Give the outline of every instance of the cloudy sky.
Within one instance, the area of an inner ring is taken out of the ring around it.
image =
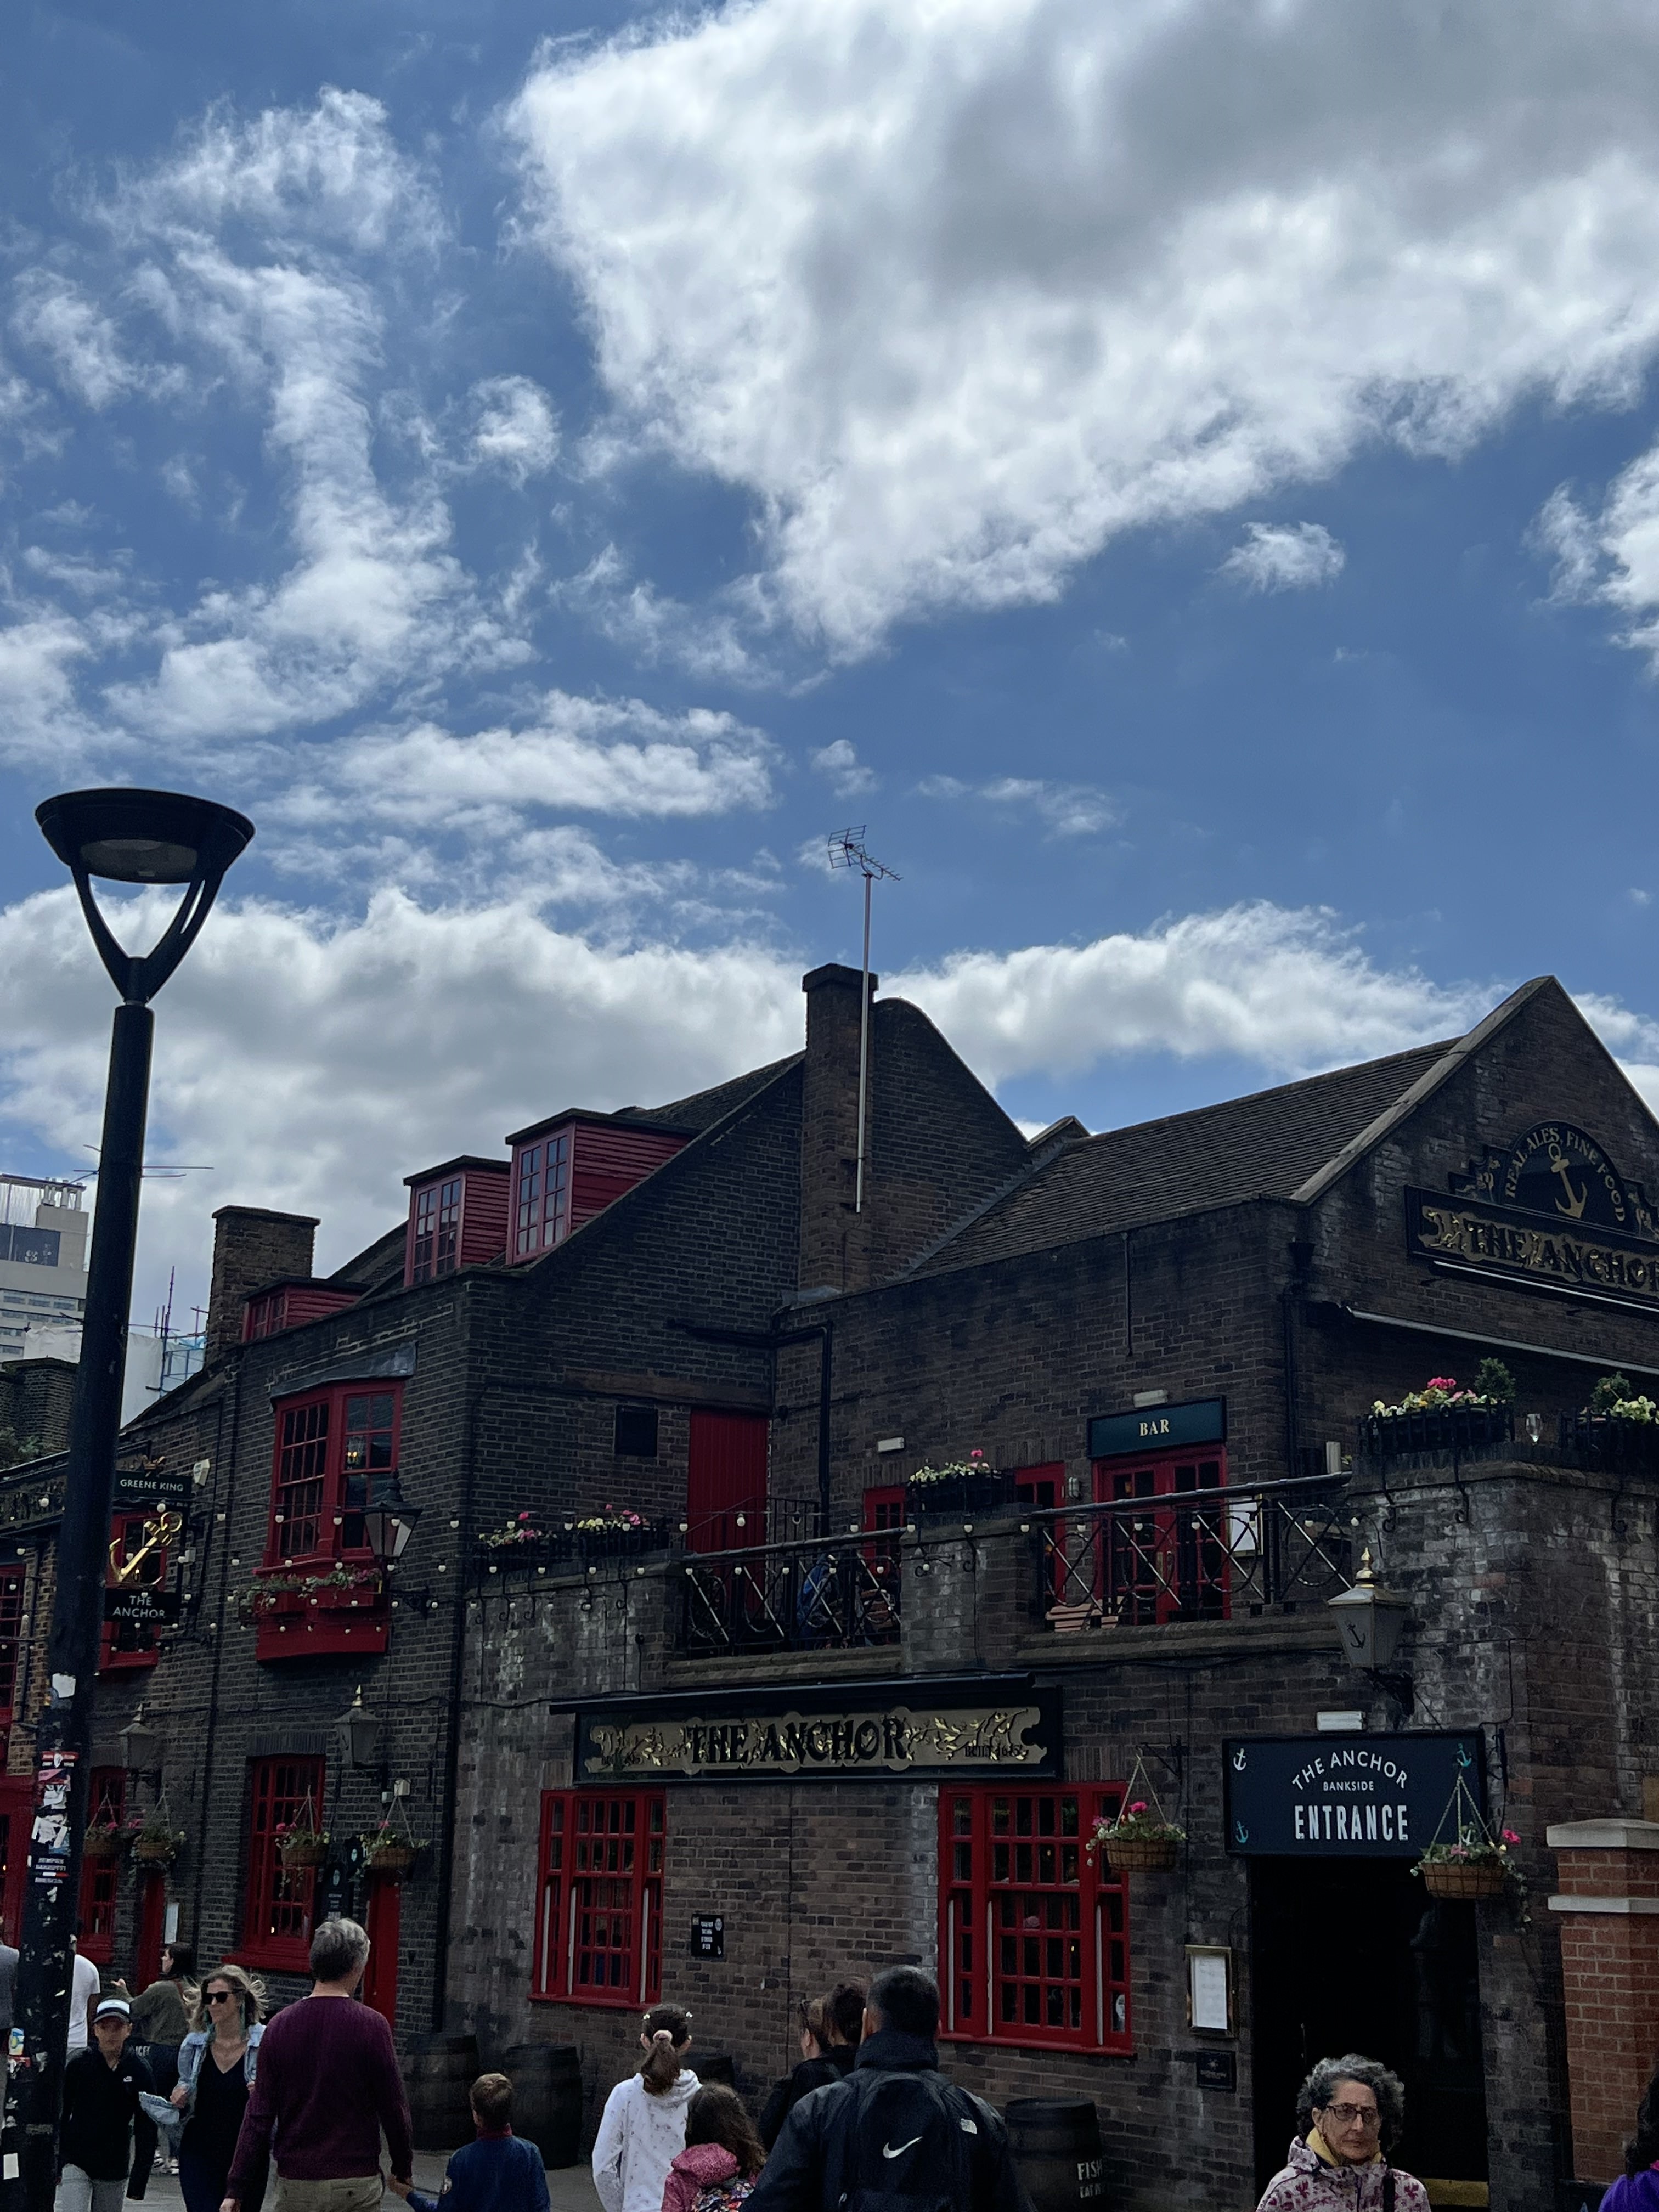
[[[181,1306],[205,1294],[205,1216],[231,1199],[319,1211],[325,1267],[396,1218],[404,1174],[562,1103],[660,1100],[793,1048],[803,967],[858,951],[857,886],[824,866],[826,835],[855,822],[900,878],[878,892],[877,966],[933,1013],[1023,1121],[1074,1111],[1097,1128],[1459,1030],[1520,978],[1556,971],[1659,1101],[1653,767],[1659,598],[1659,15],[1620,0],[774,0],[659,14],[605,0],[273,0],[263,8],[21,0],[0,64],[0,1165],[55,1173],[93,1160],[110,994],[30,811],[52,789],[124,780],[204,790],[252,813],[259,835],[193,957],[161,1001],[152,1153],[203,1170],[149,1187],[140,1307],[179,1266]]]

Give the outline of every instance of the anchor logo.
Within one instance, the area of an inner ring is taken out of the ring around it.
[[[1461,1741],[1457,1747],[1456,1759],[1458,1765],[1465,1770],[1472,1767],[1474,1761],[1471,1754],[1466,1746]]]
[[[1588,1187],[1578,1188],[1572,1182],[1568,1158],[1556,1152],[1551,1161],[1552,1171],[1562,1179],[1565,1196],[1557,1200],[1558,1211],[1576,1220],[1583,1215],[1588,1198]]]
[[[1249,1842],[1249,1831],[1242,1821],[1236,1820],[1232,1827],[1235,1844],[1242,1847]]]
[[[1242,1773],[1247,1770],[1247,1755],[1244,1748],[1241,1746],[1234,1753],[1231,1763],[1234,1771]]]

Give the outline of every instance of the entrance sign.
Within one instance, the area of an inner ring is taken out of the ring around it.
[[[925,1683],[914,1680],[870,1687],[692,1694],[611,1703],[579,1711],[574,1775],[578,1783],[663,1778],[761,1780],[1022,1778],[1050,1779],[1058,1774],[1061,1736],[1057,1690],[1035,1687],[1028,1676],[983,1676]]]
[[[1228,1850],[1242,1856],[1418,1857],[1447,1823],[1439,1840],[1453,1840],[1448,1814],[1459,1781],[1485,1813],[1480,1734],[1471,1732],[1362,1735],[1334,1741],[1329,1736],[1230,1740],[1224,1747]]]
[[[1095,1417],[1088,1422],[1088,1455],[1092,1459],[1180,1449],[1190,1445],[1224,1442],[1226,1432],[1224,1398],[1139,1408],[1127,1413]]]

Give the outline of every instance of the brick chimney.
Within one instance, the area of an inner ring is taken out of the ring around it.
[[[831,963],[805,974],[802,987],[807,1002],[802,1115],[799,1285],[802,1291],[856,1288],[861,1279],[860,1257],[864,1247],[854,1212],[856,1176],[861,970]],[[870,1195],[869,1115],[866,1111],[866,1202]],[[878,979],[870,978],[872,1003]]]
[[[242,1340],[243,1303],[251,1292],[282,1277],[309,1277],[313,1271],[316,1218],[249,1207],[229,1206],[214,1213],[215,1236],[205,1349],[208,1358]]]

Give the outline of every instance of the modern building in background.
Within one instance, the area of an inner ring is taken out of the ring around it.
[[[25,1343],[27,1331],[73,1331],[77,1349],[80,1324],[84,1315],[90,1216],[82,1205],[85,1186],[73,1182],[0,1173],[0,1361],[30,1356],[64,1356],[56,1349],[49,1353],[39,1338],[32,1353]]]
[[[994,2100],[1070,2095],[1098,2112],[1106,2201],[1148,2212],[1194,2195],[1245,2203],[1289,2141],[1297,2078],[1313,2057],[1362,2045],[1406,2075],[1413,2130],[1402,2153],[1438,2207],[1549,2212],[1559,2186],[1607,2180],[1658,2039],[1659,1689],[1659,1427],[1591,1406],[1599,1377],[1659,1395],[1659,1126],[1553,979],[1525,986],[1466,1036],[1098,1136],[1067,1119],[1028,1140],[919,1009],[878,998],[872,1011],[863,1204],[858,1202],[860,977],[836,965],[808,975],[803,1051],[658,1109],[554,1109],[487,1148],[410,1174],[405,1217],[331,1273],[315,1270],[315,1219],[240,1205],[218,1209],[204,1364],[125,1431],[109,1554],[83,1948],[147,1980],[169,1926],[295,1997],[318,1916],[352,1910],[374,1937],[368,1995],[409,2051],[432,2033],[476,2034],[484,2063],[537,2040],[576,2047],[589,2113],[636,2060],[639,2007],[678,1997],[752,2100],[791,2062],[798,2001],[842,1975],[915,1959],[940,1976],[949,2069]],[[63,1462],[47,1455],[0,1478],[0,1905],[15,1910]],[[1431,1894],[1413,1865],[1464,1820],[1516,1830],[1513,1880],[1482,1899]],[[1377,1421],[1372,1406],[1501,1359],[1513,1402]],[[1158,1863],[1114,1864],[1093,1827],[1144,1796],[1185,1832]],[[45,1361],[0,1370],[46,1389],[70,1371]],[[148,1850],[118,1840],[159,1808]]]

